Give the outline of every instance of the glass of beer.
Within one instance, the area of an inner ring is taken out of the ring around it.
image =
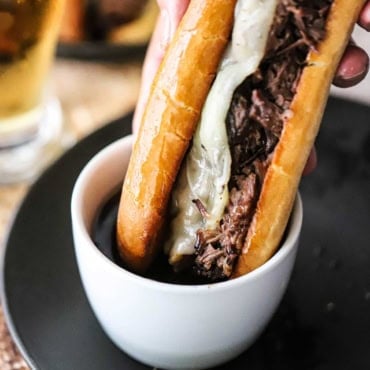
[[[60,21],[63,11],[64,0],[0,0],[0,183],[11,183],[31,178],[41,170],[54,154],[60,138],[62,122],[62,113],[58,100],[52,97],[47,88],[48,76],[53,59]]]

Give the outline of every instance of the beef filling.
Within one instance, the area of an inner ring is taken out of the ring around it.
[[[310,50],[314,50],[318,42],[324,38],[326,19],[332,0],[281,0],[278,5],[263,60],[256,72],[244,80],[234,93],[226,122],[228,137],[232,160],[231,177],[229,184],[230,199],[223,218],[216,230],[199,229],[197,233],[195,248],[196,253],[194,269],[197,274],[214,281],[224,279],[230,276],[236,261],[242,250],[261,190],[261,186],[273,152],[281,133],[285,119],[290,115],[289,109],[297,88],[299,80],[306,63],[307,56]],[[207,211],[201,207],[202,217]]]

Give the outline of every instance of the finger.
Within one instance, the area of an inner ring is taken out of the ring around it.
[[[362,27],[368,31],[370,31],[370,1],[367,1],[367,2],[364,6],[359,17],[358,24]]]
[[[149,96],[151,85],[168,45],[171,40],[182,17],[186,10],[190,0],[157,0],[161,11],[147,51],[143,67],[140,93],[136,107],[133,122],[133,133],[136,134]]]
[[[313,172],[317,165],[317,153],[315,148],[313,148],[307,161],[305,168],[303,172],[303,176],[305,176]]]
[[[365,78],[369,68],[369,58],[367,54],[364,50],[357,46],[353,44],[349,44],[346,49],[339,66],[336,72],[336,75],[333,82],[336,86],[345,88],[350,87],[357,84]]]
[[[162,61],[165,50],[163,46],[164,44],[162,40],[167,32],[168,26],[168,19],[166,13],[161,13],[159,17],[146,53],[142,71],[140,92],[135,111],[133,122],[133,133],[136,134],[142,117],[146,102],[150,92],[150,88],[156,72],[161,61]]]
[[[162,12],[167,12],[170,20],[170,38],[173,38],[172,37],[187,8],[190,2],[190,0],[158,0],[158,4]]]

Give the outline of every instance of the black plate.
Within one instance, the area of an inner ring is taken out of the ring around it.
[[[328,104],[323,127],[318,142],[320,164],[315,174],[304,179],[301,189],[305,207],[305,214],[302,240],[292,280],[281,305],[267,329],[254,346],[238,358],[219,369],[370,369],[370,191],[370,107],[333,99]],[[117,349],[103,333],[91,311],[80,283],[72,245],[69,208],[72,187],[79,172],[90,157],[107,144],[129,132],[130,116],[105,127],[78,144],[45,173],[32,188],[19,210],[10,233],[4,258],[4,278],[3,301],[9,326],[27,361],[37,369],[98,369],[143,369],[147,368],[131,359]]]
[[[101,41],[96,42],[90,41],[83,41],[85,42],[73,43],[59,43],[57,47],[57,56],[72,59],[87,60],[104,61],[117,62],[135,59],[143,59],[148,44],[123,44],[109,43]]]

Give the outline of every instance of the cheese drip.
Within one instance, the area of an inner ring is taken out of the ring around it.
[[[256,71],[264,56],[269,33],[277,6],[278,0],[238,0],[235,10],[235,19],[231,42],[225,53],[218,69],[217,76],[212,86],[202,111],[201,118],[190,149],[180,173],[173,194],[171,213],[175,215],[171,225],[170,236],[165,246],[165,250],[170,256],[170,263],[177,263],[183,255],[193,254],[197,230],[202,228],[215,229],[222,217],[229,200],[228,186],[231,168],[231,159],[225,122],[235,89],[250,75]],[[199,199],[207,211],[209,217],[203,218],[192,200]]]

